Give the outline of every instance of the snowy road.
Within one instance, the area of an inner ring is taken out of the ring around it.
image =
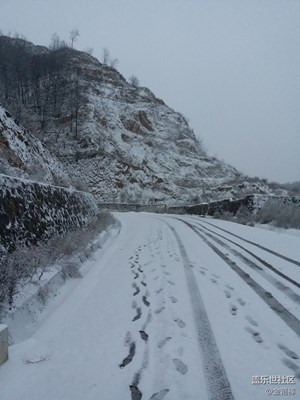
[[[207,400],[256,400],[284,396],[294,399],[299,398],[300,388],[300,261],[300,238],[217,220],[190,217],[127,213],[118,214],[122,227],[119,235],[99,257],[91,269],[30,339],[11,346],[9,361],[0,368],[0,400],[151,400]]]

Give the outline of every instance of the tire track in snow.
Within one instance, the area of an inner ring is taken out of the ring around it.
[[[200,223],[196,224],[201,227],[205,230],[210,232],[233,244],[249,254],[258,261],[273,272],[297,287],[300,288],[300,284],[296,281],[286,275],[258,256],[244,247],[224,236],[204,226]],[[229,246],[228,245],[228,249],[232,251],[236,251],[236,255],[240,257],[244,257],[242,254],[233,249]],[[178,218],[178,220],[184,221],[182,220]],[[224,246],[226,246],[225,244],[224,242]]]
[[[213,226],[213,227],[233,236],[245,242],[255,246],[259,248],[284,260],[294,264],[295,265],[300,266],[300,262],[296,260],[290,258],[274,251],[257,243],[251,241],[233,233],[217,226],[213,224],[206,221],[200,221],[202,222],[209,225]]]
[[[199,228],[197,228],[188,222],[181,220],[180,221],[190,227],[220,258],[222,258],[231,269],[238,274],[241,279],[248,284],[248,285],[287,325],[300,337],[300,321],[291,313],[277,300],[251,277],[239,267],[225,254],[223,253],[213,244],[201,233]]]
[[[195,277],[193,270],[190,266],[191,264],[184,246],[179,236],[174,228],[164,221],[172,231],[176,239],[184,267],[185,274],[193,312],[197,339],[202,357],[202,366],[205,380],[207,386],[208,396],[210,400],[233,400],[234,398],[226,372],[222,362],[221,358],[206,311]]]
[[[249,259],[239,252],[217,238],[210,234],[205,232],[208,229],[199,224],[196,225],[203,227],[204,229],[199,228],[201,231],[221,246],[225,248],[245,263],[263,277],[277,289],[287,296],[296,303],[300,304],[300,296],[289,287],[285,285],[280,281],[271,275],[265,270],[256,265],[253,261]],[[279,271],[269,264],[251,252],[239,245],[226,238],[216,233],[215,234],[229,241],[242,249],[247,252],[278,275],[280,276],[300,289],[300,284]]]

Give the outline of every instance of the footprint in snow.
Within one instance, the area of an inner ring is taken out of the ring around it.
[[[121,369],[128,365],[132,360],[135,355],[136,347],[135,343],[133,341],[130,345],[129,349],[129,353],[127,357],[125,358],[119,366]]]
[[[135,296],[140,293],[140,290],[138,286],[136,285],[138,284],[133,283],[132,286],[135,290],[135,293],[134,291],[133,296]]]
[[[167,337],[163,339],[158,342],[158,345],[157,343],[158,348],[161,348],[165,346],[172,338],[171,337]]]
[[[238,303],[242,306],[245,306],[246,304],[246,303],[243,299],[239,298],[237,299]]]
[[[148,285],[143,281],[141,281],[141,284],[145,287]]]
[[[234,289],[232,286],[228,285],[226,285],[227,288],[233,291]]]
[[[177,318],[173,321],[175,321],[178,327],[182,329],[183,328],[187,325],[185,323],[182,319],[178,318]]]
[[[144,295],[142,298],[143,303],[148,307],[150,306],[150,302],[148,301],[146,296]]]
[[[179,359],[173,359],[173,362],[177,371],[181,374],[184,375],[188,372],[188,368],[187,365],[186,365]]]
[[[236,315],[237,313],[237,306],[233,305],[231,307],[231,311],[230,311],[232,315]]]
[[[263,339],[261,337],[259,332],[253,332],[253,337],[256,342],[261,343],[263,342]]]
[[[231,298],[232,295],[230,291],[228,290],[224,290],[224,291],[226,298]]]
[[[218,284],[216,283],[218,283],[216,279],[212,278],[213,279],[210,279],[212,283]]]
[[[154,311],[155,314],[159,314],[166,308],[163,306]]]
[[[139,331],[139,332],[142,340],[146,342],[148,341],[148,334],[144,331],[143,330]]]
[[[142,398],[142,394],[138,388],[137,386],[132,385],[130,386],[129,386],[131,393],[131,400],[141,400]]]
[[[263,341],[262,337],[261,337],[259,332],[249,327],[246,327],[245,330],[249,332],[252,336],[254,340],[258,343],[262,343]]]
[[[177,303],[177,301],[178,301],[176,297],[172,296],[170,296],[170,299],[172,303]]]
[[[137,313],[135,317],[134,317],[132,321],[134,322],[135,321],[140,319],[142,314],[141,312],[141,308],[139,307],[137,307],[136,311]]]
[[[131,345],[129,344],[133,342],[132,337],[130,332],[127,332],[125,336],[124,342],[124,346],[126,346]]]
[[[281,344],[278,344],[279,349],[280,349],[289,357],[295,359],[299,359],[299,356],[293,351],[289,349],[285,346]]]
[[[170,389],[164,389],[160,391],[156,393],[155,393],[151,396],[150,400],[163,400],[166,395],[168,394],[169,390]]]
[[[300,367],[294,363],[294,362],[289,359],[282,359],[282,363],[285,365],[294,372],[295,376],[296,379],[300,380]]]
[[[257,327],[258,325],[258,324],[252,317],[248,316],[245,317],[248,322],[253,326]]]
[[[174,286],[176,284],[172,281],[168,280],[167,282],[171,285]]]
[[[273,296],[271,293],[266,291],[264,294],[265,294],[265,297],[270,298],[274,297]]]
[[[156,294],[158,294],[162,292],[163,290],[163,288],[159,288],[161,289],[156,290]]]

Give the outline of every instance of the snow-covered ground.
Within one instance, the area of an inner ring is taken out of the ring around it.
[[[224,400],[257,400],[282,396],[296,399],[300,392],[300,350],[299,346],[300,324],[300,238],[224,221],[194,217],[126,213],[117,215],[122,225],[120,233],[99,257],[86,275],[80,280],[29,338],[10,347],[8,362],[0,367],[0,400],[131,400],[169,400]]]

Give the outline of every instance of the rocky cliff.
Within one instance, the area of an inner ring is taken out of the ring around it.
[[[11,114],[0,105],[0,173],[11,176],[30,179],[47,183],[63,186],[70,186],[71,182],[69,177],[60,161],[49,152],[37,138],[30,134],[28,130],[20,126],[15,123]]]
[[[0,99],[26,128],[42,141],[46,148],[60,160],[75,186],[86,187],[96,196],[99,202],[148,202],[183,203],[231,197],[240,191],[239,186],[246,178],[234,168],[215,158],[208,157],[198,139],[184,117],[170,108],[154,95],[149,89],[135,86],[126,81],[118,71],[100,62],[88,54],[68,48],[49,49],[31,44],[23,40],[10,39],[2,36],[0,40]]]

